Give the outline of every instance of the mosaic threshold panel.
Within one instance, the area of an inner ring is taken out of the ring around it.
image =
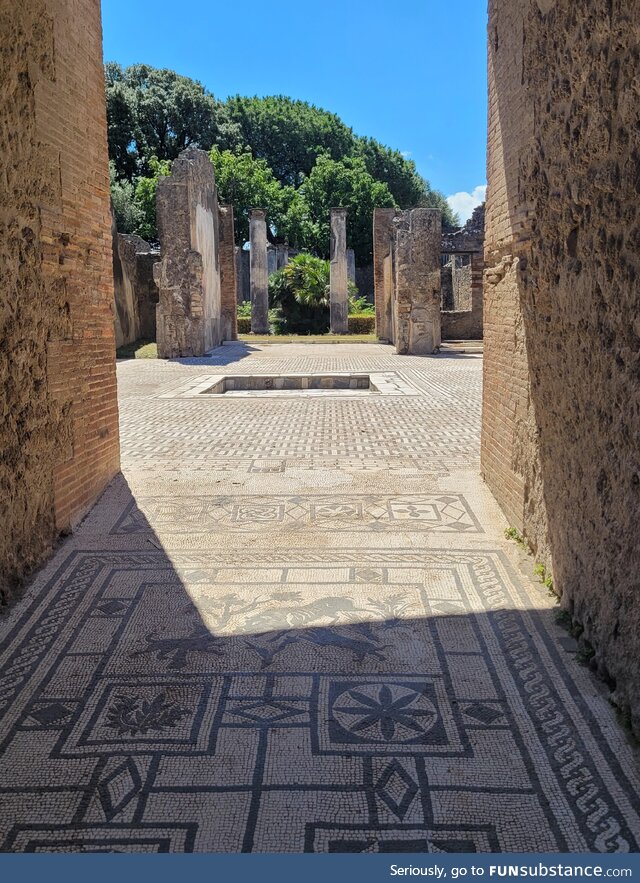
[[[406,532],[426,532],[450,534],[484,533],[462,494],[412,494],[393,496],[374,494],[354,494],[332,495],[315,494],[311,496],[299,495],[263,495],[203,496],[172,500],[165,497],[141,497],[128,503],[124,511],[110,529],[112,535],[145,533],[153,528],[172,533],[192,533],[196,530],[216,532],[262,532],[266,529],[306,526],[327,532],[360,530]]]
[[[0,832],[4,851],[341,851],[424,852],[497,851],[626,851],[639,849],[638,782],[631,779],[623,743],[610,747],[559,649],[549,613],[532,610],[501,553],[473,551],[422,552],[387,550],[215,553],[112,552],[74,549],[68,552],[32,603],[15,618],[0,655]]]

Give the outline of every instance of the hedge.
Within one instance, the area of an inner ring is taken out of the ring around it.
[[[352,315],[348,316],[348,325],[349,333],[354,334],[371,334],[375,332],[375,315]]]
[[[360,335],[371,334],[375,332],[375,315],[350,315],[348,318],[348,325],[349,333]],[[251,319],[248,317],[238,317],[237,322],[237,329],[238,333],[243,335],[251,333]]]

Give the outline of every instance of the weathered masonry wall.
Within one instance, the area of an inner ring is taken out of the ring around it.
[[[523,532],[541,561],[551,568],[564,605],[584,629],[583,636],[595,649],[594,665],[611,681],[618,704],[631,711],[634,728],[640,733],[640,550],[637,536],[640,505],[640,221],[640,154],[635,136],[640,127],[637,73],[640,56],[640,0],[596,0],[586,5],[565,0],[490,0],[488,192],[485,252],[485,356],[482,470],[511,523]]]
[[[115,319],[115,338],[117,347],[134,342],[139,339],[156,340],[156,309],[159,297],[153,274],[153,267],[160,259],[160,254],[141,238],[135,235],[119,234],[113,228],[113,264]]]
[[[119,468],[109,190],[100,11],[99,0],[24,0],[20,3],[3,4],[0,13],[0,105],[0,278],[0,375],[2,383],[0,441],[3,456],[0,465],[0,600],[9,600],[22,579],[48,555],[58,533],[70,529],[94,501]]]
[[[220,223],[214,171],[206,152],[189,147],[174,161],[171,175],[159,181],[156,200],[157,216],[162,258],[153,273],[160,292],[156,316],[158,355],[163,358],[200,356],[223,341],[222,304],[220,269]]]
[[[402,211],[391,209],[374,209],[374,268],[376,323],[378,338],[393,343],[398,354],[429,354],[438,351],[441,341],[441,269],[440,262],[441,218],[438,210],[421,208]]]

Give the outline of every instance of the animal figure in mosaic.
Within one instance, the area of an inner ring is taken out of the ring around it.
[[[181,670],[187,666],[189,653],[198,652],[220,656],[224,654],[225,639],[212,635],[206,627],[202,625],[195,628],[189,636],[170,638],[157,638],[155,634],[150,634],[145,637],[146,647],[131,654],[132,658],[147,654],[154,654],[159,661],[168,660],[168,669]]]
[[[330,625],[337,623],[341,617],[356,614],[356,608],[353,601],[349,598],[328,596],[299,607],[288,605],[261,611],[246,619],[244,626],[248,630],[262,631],[303,626],[321,620],[329,620]]]
[[[302,630],[289,630],[274,634],[257,635],[247,642],[248,646],[261,657],[263,669],[271,665],[279,654],[289,645],[301,643],[310,643],[320,648],[332,648],[338,650],[347,650],[352,653],[357,663],[362,663],[367,657],[371,656],[379,660],[385,660],[384,651],[391,645],[382,645],[375,633],[373,624],[367,623],[357,623],[340,629],[317,627],[306,628]]]

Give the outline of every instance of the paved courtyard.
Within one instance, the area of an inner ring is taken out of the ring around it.
[[[574,643],[555,622],[556,602],[532,576],[532,563],[503,533],[506,523],[478,475],[482,360],[478,354],[402,357],[384,345],[235,345],[200,360],[123,362],[118,365],[123,470],[74,536],[66,541],[0,626],[0,843],[5,851],[222,851],[293,852],[636,851],[640,848],[639,761],[596,679],[576,661]],[[215,395],[206,392],[222,375],[353,372],[381,377],[382,391],[291,390]]]

